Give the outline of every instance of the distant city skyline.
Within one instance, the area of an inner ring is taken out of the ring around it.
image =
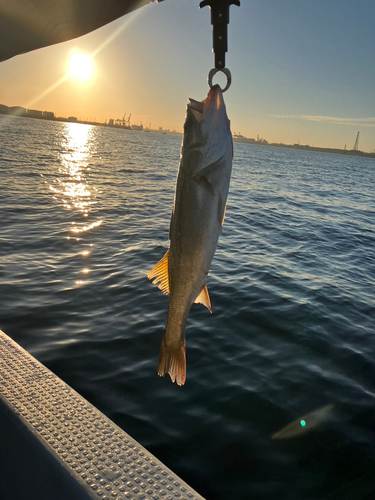
[[[131,112],[127,119],[125,114],[122,119],[109,119],[102,122],[97,121],[88,118],[84,120],[73,115],[67,117],[55,116],[54,112],[42,110],[29,109],[19,106],[15,106],[9,107],[0,103],[0,115],[48,120],[76,123],[85,125],[104,126],[123,129],[129,129],[133,130],[174,135],[178,135],[182,136],[183,132],[169,129],[163,129],[161,126],[153,129],[150,122],[149,127],[143,127],[143,124],[131,124],[130,120]],[[375,150],[370,152],[363,152],[359,147],[359,130],[352,148],[344,146],[344,148],[324,148],[317,145],[306,145],[298,143],[289,144],[270,142],[266,139],[257,135],[256,139],[247,137],[235,132],[232,134],[234,142],[240,142],[250,144],[264,145],[282,147],[340,154],[345,154],[375,158]]]
[[[249,137],[264,137],[271,143],[297,143],[336,148],[352,147],[360,130],[360,149],[368,152],[375,149],[375,66],[371,63],[375,52],[375,31],[373,27],[375,3],[361,0],[354,5],[349,0],[307,3],[294,0],[277,1],[243,0],[241,7],[231,6],[230,17],[227,64],[232,73],[233,81],[231,88],[224,95],[233,132]],[[18,105],[28,108],[51,109],[59,116],[75,116],[102,121],[132,113],[132,123],[154,124],[167,129],[182,131],[188,97],[202,100],[207,92],[207,75],[213,64],[210,17],[208,9],[199,10],[199,1],[166,0],[159,4],[152,4],[78,39],[17,56],[0,64],[0,102],[9,106]],[[69,75],[69,62],[74,52],[92,55],[93,76],[80,80]]]

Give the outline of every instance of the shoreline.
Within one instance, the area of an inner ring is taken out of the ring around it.
[[[270,143],[262,141],[257,141],[253,139],[242,138],[234,137],[233,142],[255,145],[261,146],[265,146],[290,149],[298,150],[302,150],[316,152],[321,152],[334,154],[338,154],[350,156],[354,156],[371,158],[375,159],[375,153],[369,153],[358,150],[347,150],[335,148],[331,148],[317,147],[305,145],[290,145],[278,143]]]
[[[75,117],[56,117],[51,115],[53,114],[42,115],[43,112],[38,116],[31,114],[27,115],[27,111],[22,108],[18,108],[25,111],[25,113],[8,113],[2,112],[1,106],[6,107],[6,106],[0,104],[0,115],[27,118],[38,119],[42,120],[83,124],[96,126],[100,126],[117,129],[140,131],[167,135],[183,136],[182,132],[166,130],[148,129],[138,130],[129,126],[118,125],[92,121],[85,121],[79,120]],[[243,137],[233,137],[233,142],[247,144],[262,146],[266,146],[289,149],[336,154],[369,158],[375,159],[375,153],[369,153],[358,150],[350,150],[335,148],[327,148],[295,144],[291,145],[279,143],[269,143],[262,139],[258,141],[254,139]]]

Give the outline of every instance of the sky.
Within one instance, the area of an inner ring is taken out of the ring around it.
[[[241,0],[241,7],[231,6],[226,63],[232,74],[232,85],[224,95],[232,131],[251,138],[262,137],[270,142],[307,144],[314,146],[352,149],[359,130],[359,150],[375,151],[375,0]],[[10,106],[19,105],[27,108],[54,111],[56,116],[75,116],[80,119],[102,121],[132,113],[131,123],[182,131],[188,98],[202,100],[208,92],[207,76],[214,63],[209,7],[200,9],[198,0],[165,0],[160,3],[152,3],[97,30],[80,38],[20,55],[0,63],[0,103]],[[69,61],[74,50],[93,55],[94,73],[87,81],[65,77],[69,71]],[[213,82],[223,84],[225,79],[219,74]]]

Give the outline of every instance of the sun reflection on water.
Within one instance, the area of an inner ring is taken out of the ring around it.
[[[67,221],[70,226],[68,231],[75,236],[65,236],[67,240],[78,242],[86,246],[91,246],[84,237],[88,233],[101,225],[103,221],[99,219],[88,221],[89,216],[93,216],[92,212],[98,195],[98,190],[93,184],[90,178],[90,159],[97,150],[95,128],[86,124],[66,123],[61,130],[61,134],[58,138],[59,164],[57,173],[49,187],[53,194],[54,199],[58,202],[71,214]],[[86,257],[85,268],[79,272],[87,275],[91,272],[87,265],[87,259],[91,253],[81,249],[77,255]],[[75,282],[78,286],[86,283],[80,279]]]
[[[79,233],[89,231],[89,230],[99,226],[102,224],[102,220],[99,220],[95,222],[86,226],[80,227],[75,227],[71,228],[71,231],[75,233]]]
[[[71,123],[66,123],[64,132],[61,137],[60,152],[60,160],[59,177],[51,188],[51,190],[62,196],[63,205],[67,209],[77,209],[84,217],[88,216],[91,207],[96,201],[92,198],[96,193],[95,187],[90,187],[88,183],[88,178],[90,171],[89,160],[95,148],[95,141],[93,135],[93,126]]]

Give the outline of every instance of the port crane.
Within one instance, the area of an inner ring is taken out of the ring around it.
[[[123,116],[122,120],[121,120],[123,128],[124,127],[130,127],[130,122],[131,112],[128,117],[127,119],[126,116],[126,112]]]

